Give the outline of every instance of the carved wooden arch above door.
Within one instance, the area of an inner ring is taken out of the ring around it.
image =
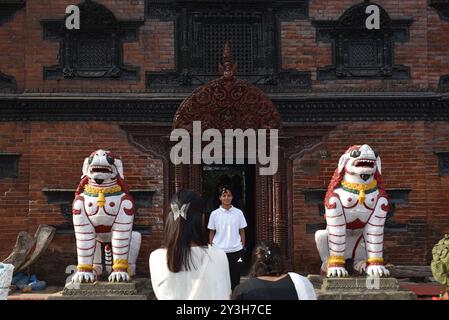
[[[174,117],[174,128],[183,128],[192,134],[192,129],[193,121],[201,121],[201,125],[203,129],[215,128],[219,130],[230,129],[281,129],[281,118],[275,106],[262,90],[249,83],[236,78],[237,65],[232,62],[232,52],[229,44],[226,44],[224,51],[224,63],[219,66],[221,77],[206,84],[194,90],[192,94],[184,100],[178,109]]]

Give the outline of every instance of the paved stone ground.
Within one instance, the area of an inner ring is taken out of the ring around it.
[[[418,300],[430,300],[434,297],[437,297],[441,291],[445,288],[438,283],[434,282],[418,283],[405,280],[399,280],[399,289],[405,289],[410,290],[416,294]],[[47,287],[45,290],[31,293],[27,293],[15,292],[9,295],[8,300],[47,300],[51,297],[58,296],[63,289],[62,287]],[[241,282],[245,282],[244,281],[249,278],[246,276],[241,278]],[[149,299],[155,299],[154,296]]]
[[[443,286],[436,282],[422,283],[417,283],[405,281],[402,281],[399,283],[401,288],[407,289],[414,292],[417,296],[418,301],[419,300],[431,300],[433,296],[434,297],[438,297],[440,293],[444,290],[444,286]]]

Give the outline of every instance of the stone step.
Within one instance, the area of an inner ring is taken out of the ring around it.
[[[412,300],[416,299],[416,295],[411,291],[404,288],[400,288],[398,280],[394,278],[353,277],[341,278],[328,278],[318,275],[309,275],[308,278],[312,283],[315,289],[318,300]]]
[[[327,278],[317,275],[309,275],[308,278],[312,283],[316,289],[329,290],[329,291],[334,290],[399,290],[399,285],[397,278],[381,278],[359,277],[337,278]]]
[[[134,279],[130,282],[113,283],[104,281],[99,281],[92,283],[69,284],[60,292],[47,298],[50,300],[69,300],[98,299],[118,300],[122,299],[129,300],[146,300],[151,299],[154,294],[151,288],[151,283],[149,279]]]

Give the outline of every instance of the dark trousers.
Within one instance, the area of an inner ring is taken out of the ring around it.
[[[239,283],[240,285],[240,271],[242,263],[237,261],[243,257],[244,250],[243,249],[241,250],[236,252],[230,253],[226,253],[228,259],[229,265],[230,275],[231,285],[232,291]]]

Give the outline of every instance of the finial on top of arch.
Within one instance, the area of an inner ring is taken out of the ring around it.
[[[230,62],[232,63],[233,58],[233,54],[232,49],[229,43],[229,41],[226,41],[224,48],[223,55],[224,62]]]
[[[233,55],[231,46],[227,40],[224,47],[223,56],[223,64],[219,64],[219,73],[223,78],[227,80],[231,80],[234,79],[237,71],[238,65],[237,63],[233,64]]]

